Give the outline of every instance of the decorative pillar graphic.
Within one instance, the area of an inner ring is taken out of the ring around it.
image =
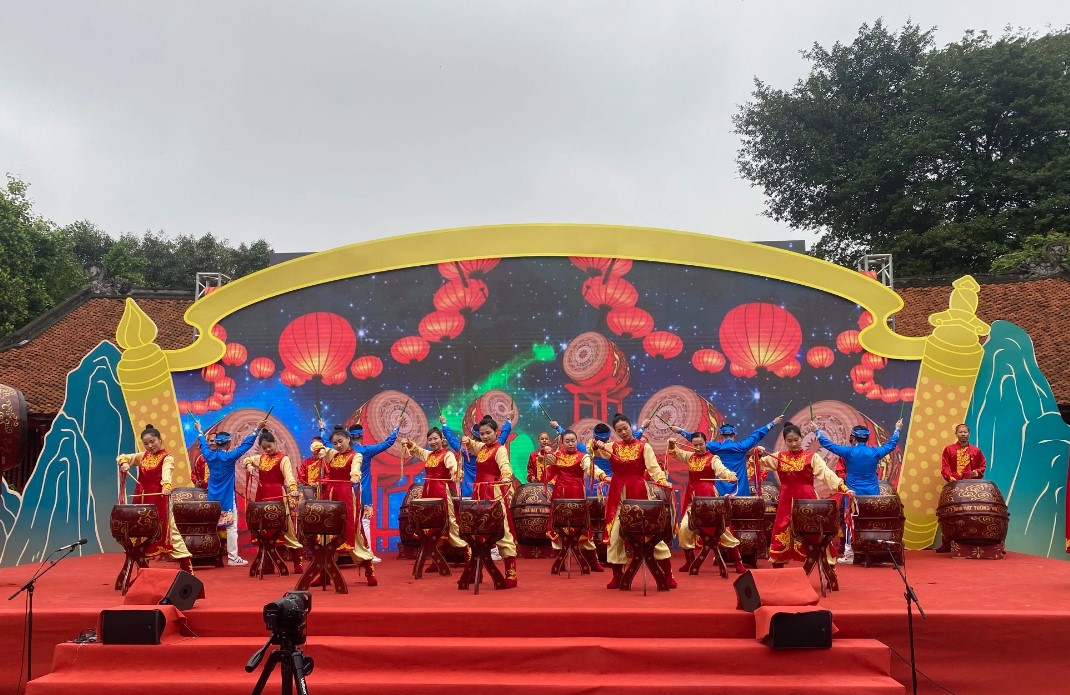
[[[989,333],[990,327],[976,316],[978,284],[970,275],[954,281],[948,309],[929,316],[929,322],[935,329],[925,340],[915,399],[911,414],[908,439],[899,486],[906,518],[904,544],[909,549],[925,549],[933,543],[937,531],[936,508],[944,482],[940,473],[940,454],[952,436],[951,431],[955,424],[964,422],[983,355],[978,338]]]
[[[190,466],[181,428],[180,417],[174,387],[166,353],[154,342],[158,333],[157,326],[132,298],[127,298],[123,315],[116,330],[116,341],[124,351],[116,369],[133,427],[138,434],[147,423],[153,424],[161,433],[165,449],[175,458],[173,481],[175,487],[190,486]]]

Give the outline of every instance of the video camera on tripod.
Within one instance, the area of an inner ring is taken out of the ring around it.
[[[308,591],[292,591],[286,593],[283,597],[265,605],[263,611],[264,622],[267,629],[280,638],[285,638],[294,645],[300,645],[305,643],[307,638],[305,630],[307,615],[312,609],[312,594]]]
[[[245,667],[247,673],[255,670],[272,644],[280,645],[270,655],[253,691],[253,695],[262,693],[270,674],[278,663],[282,665],[282,695],[290,695],[295,687],[299,695],[307,695],[308,691],[305,677],[313,672],[314,662],[310,657],[306,657],[298,647],[307,641],[306,627],[307,615],[311,610],[312,597],[309,591],[292,591],[286,593],[283,597],[265,605],[263,612],[265,626],[272,634],[267,643],[251,657]]]

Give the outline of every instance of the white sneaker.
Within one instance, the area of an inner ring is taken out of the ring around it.
[[[490,555],[492,560],[497,561],[503,560],[497,547],[495,546],[491,551]]]
[[[380,563],[382,562],[382,558],[378,556],[373,555],[371,562],[374,563]]]
[[[854,559],[854,555],[852,547],[849,545],[845,546],[843,555],[837,560],[837,564],[843,564],[852,563]]]
[[[244,566],[249,564],[249,562],[243,558],[239,556],[234,558],[228,558],[228,564],[236,566]]]

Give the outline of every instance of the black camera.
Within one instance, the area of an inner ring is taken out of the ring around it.
[[[283,638],[291,644],[298,645],[305,643],[306,639],[305,627],[307,614],[311,611],[312,595],[307,591],[292,591],[286,593],[282,598],[269,603],[264,606],[263,614],[266,628],[276,637]]]

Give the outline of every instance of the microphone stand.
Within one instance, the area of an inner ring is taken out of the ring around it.
[[[27,636],[26,661],[26,682],[32,681],[32,650],[33,628],[33,600],[36,581],[61,561],[67,557],[84,543],[76,543],[54,550],[44,559],[48,564],[43,566],[17,591],[7,599],[11,601],[23,592],[27,592],[26,627]],[[51,557],[62,550],[66,552],[57,559],[49,561]]]
[[[927,619],[913,588],[908,581],[903,567],[897,562],[895,554],[889,546],[885,545],[894,566],[903,581],[905,589],[904,596],[906,602],[910,655],[910,663],[912,674],[912,693],[916,695],[918,686],[913,623],[912,616],[912,604],[916,605],[922,620]]]

